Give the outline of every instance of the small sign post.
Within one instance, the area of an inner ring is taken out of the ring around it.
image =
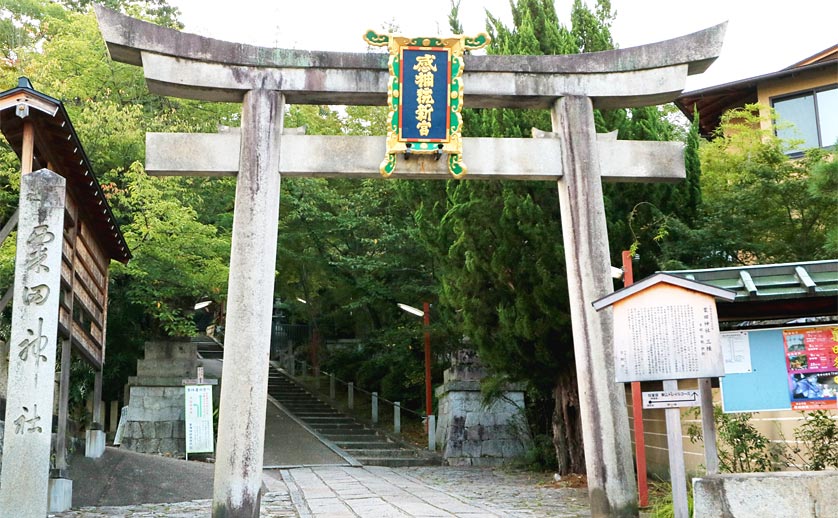
[[[183,379],[185,391],[185,454],[187,461],[189,453],[212,453],[214,449],[213,416],[212,386],[219,382],[214,379],[204,379],[204,367],[197,367],[197,379]]]
[[[661,409],[683,407],[691,407],[698,406],[700,401],[700,395],[698,390],[679,390],[670,392],[666,391],[648,392],[643,392],[643,409]]]
[[[718,326],[718,318],[714,298],[731,301],[736,297],[734,292],[674,276],[659,273],[598,300],[592,304],[597,311],[613,305],[614,331],[614,356],[617,382],[652,381],[663,381],[663,392],[643,392],[643,408],[665,409],[670,470],[675,518],[689,518],[680,413],[680,407],[701,406],[702,419],[708,472],[716,472],[717,466],[712,401],[709,394],[711,377],[724,376],[725,372]],[[699,379],[699,390],[679,390],[677,379]]]

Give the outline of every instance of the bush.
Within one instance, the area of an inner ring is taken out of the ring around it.
[[[782,467],[782,460],[786,455],[785,446],[773,443],[750,423],[752,413],[725,414],[718,405],[714,405],[714,419],[717,432],[717,445],[720,471],[731,473],[741,473],[775,471]],[[692,443],[702,440],[701,427],[692,423],[687,431]]]
[[[556,471],[558,467],[556,454],[551,435],[540,434],[533,437],[532,445],[526,452],[523,458],[522,462],[525,467],[534,471]]]
[[[791,448],[791,453],[801,464],[794,463],[794,459],[790,458],[790,464],[802,470],[817,471],[831,468],[838,469],[838,423],[829,411],[819,410],[808,414],[802,413],[805,418],[804,424],[795,429],[794,436],[799,443]]]

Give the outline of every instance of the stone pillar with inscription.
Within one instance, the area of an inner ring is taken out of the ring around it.
[[[41,170],[21,176],[20,215],[18,230],[9,368],[9,391],[7,398],[2,475],[0,479],[0,516],[13,516],[17,518],[43,518],[47,513],[58,313],[62,252],[65,193],[65,179],[51,170]]]

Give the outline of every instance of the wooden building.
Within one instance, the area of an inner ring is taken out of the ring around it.
[[[131,254],[62,102],[34,89],[28,79],[20,78],[18,86],[0,93],[0,131],[20,159],[22,176],[44,167],[66,178],[66,190],[58,338],[61,348],[58,439],[56,467],[61,471],[67,467],[64,459],[71,353],[75,352],[95,370],[93,430],[102,435],[101,402],[102,369],[105,361],[109,266],[111,260],[129,262]],[[0,286],[0,312],[9,303],[12,296],[12,287]],[[14,229],[17,219],[17,211],[0,231],[0,243]]]

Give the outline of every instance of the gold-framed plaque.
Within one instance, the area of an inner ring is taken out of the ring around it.
[[[391,34],[379,34],[371,30],[364,35],[365,42],[375,46],[387,46],[390,53],[388,63],[390,78],[388,85],[388,129],[385,157],[379,168],[382,175],[388,177],[394,173],[397,154],[410,155],[434,155],[438,158],[446,154],[449,171],[456,179],[466,175],[467,169],[462,157],[463,55],[466,50],[476,50],[489,44],[489,37],[482,33],[473,38],[462,36],[444,38],[434,37],[420,37],[412,38]]]

